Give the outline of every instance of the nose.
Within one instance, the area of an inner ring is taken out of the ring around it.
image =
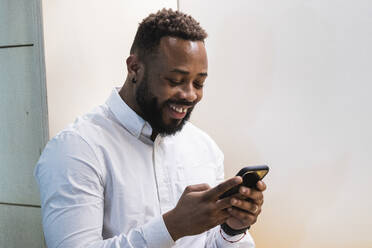
[[[184,99],[189,102],[193,102],[198,99],[198,95],[197,91],[193,85],[192,81],[191,83],[184,84],[180,91],[180,98],[183,99]]]

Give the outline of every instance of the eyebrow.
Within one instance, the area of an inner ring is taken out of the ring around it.
[[[184,70],[175,68],[176,69],[171,70],[171,72],[174,72],[186,75],[190,74],[189,73],[189,72]],[[197,74],[200,76],[207,76],[209,75],[205,72],[202,72]]]

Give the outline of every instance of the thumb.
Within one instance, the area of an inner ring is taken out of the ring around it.
[[[204,183],[202,184],[200,184],[190,185],[185,188],[184,193],[197,192],[205,191],[211,188],[210,187],[208,184]]]

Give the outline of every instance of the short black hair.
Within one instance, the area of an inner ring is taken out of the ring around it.
[[[145,61],[147,55],[152,54],[159,44],[162,37],[167,36],[182,38],[182,39],[194,41],[204,41],[207,37],[207,33],[193,17],[182,12],[164,8],[155,14],[151,14],[140,23],[131,48],[130,53],[139,55],[139,59]]]

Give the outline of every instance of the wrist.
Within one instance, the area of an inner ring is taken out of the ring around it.
[[[231,228],[228,224],[224,223],[220,225],[222,230],[227,234],[231,236],[233,236],[244,233],[251,227],[249,225],[248,227],[241,229],[235,229]]]
[[[241,241],[246,235],[246,231],[241,234],[232,236],[229,235],[227,236],[224,236],[227,235],[227,234],[224,235],[223,233],[225,231],[222,231],[222,226],[219,231],[220,234],[224,241],[225,240],[227,242],[231,243],[235,243]],[[230,238],[234,237],[233,238],[233,239]],[[237,237],[239,238],[236,238]]]
[[[163,215],[163,219],[167,229],[170,235],[174,241],[175,241],[184,236],[183,234],[182,236],[182,230],[180,230],[180,226],[181,226],[177,220],[176,216],[175,215],[174,210],[171,210],[164,214]]]

